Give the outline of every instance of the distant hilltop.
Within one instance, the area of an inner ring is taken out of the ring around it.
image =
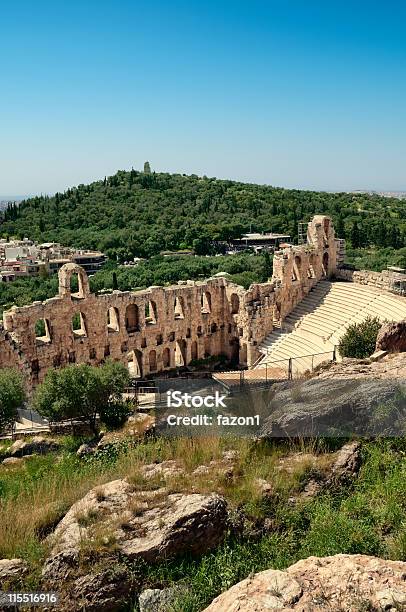
[[[406,191],[383,191],[363,190],[356,190],[349,193],[358,194],[362,194],[375,195],[383,197],[395,198],[400,199],[406,199]]]

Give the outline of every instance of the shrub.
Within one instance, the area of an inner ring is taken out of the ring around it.
[[[100,419],[108,428],[115,429],[122,427],[126,421],[130,413],[129,407],[127,403],[118,401],[119,402],[110,402],[100,410]]]
[[[0,372],[0,432],[2,432],[13,424],[16,418],[17,412],[17,408],[21,406],[25,400],[25,392],[22,377],[18,371],[11,369],[2,369]]]
[[[370,356],[374,352],[377,336],[380,328],[382,324],[378,317],[374,317],[368,316],[365,320],[360,323],[356,323],[349,326],[339,345],[339,352],[342,357],[363,358]]]
[[[108,361],[100,367],[93,367],[86,364],[68,366],[60,370],[49,370],[43,382],[37,389],[35,397],[35,406],[40,414],[54,421],[69,419],[87,419],[94,430],[95,429],[96,415],[104,407],[105,411],[110,406],[121,401],[121,396],[129,380],[129,374],[127,369],[122,363]]]

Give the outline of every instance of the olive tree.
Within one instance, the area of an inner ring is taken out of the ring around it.
[[[77,365],[71,365],[59,370],[52,369],[48,371],[43,383],[38,386],[35,397],[34,405],[40,414],[52,421],[59,421],[69,419],[87,420],[92,428],[95,429],[96,417],[98,413],[108,413],[110,406],[113,411],[118,403],[122,401],[122,394],[129,381],[129,372],[123,364],[111,361],[107,361],[103,366],[96,367],[85,364]]]
[[[339,352],[342,357],[360,358],[361,359],[369,356],[374,352],[377,336],[382,324],[378,317],[374,317],[368,316],[364,321],[350,325],[339,343]]]
[[[18,371],[13,369],[0,369],[0,432],[1,432],[12,426],[16,419],[17,415],[17,410],[24,402],[26,398],[24,385],[22,377]]]

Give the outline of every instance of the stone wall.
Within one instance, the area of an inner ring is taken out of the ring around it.
[[[390,270],[383,270],[382,272],[378,272],[365,270],[358,271],[345,269],[346,268],[338,268],[334,275],[338,280],[342,280],[370,286],[379,289],[403,295],[406,295],[406,275]]]
[[[328,217],[315,216],[308,226],[307,244],[287,248],[274,254],[274,273],[270,282],[251,285],[247,291],[222,277],[215,277],[203,282],[183,281],[172,287],[151,287],[146,290],[134,292],[115,291],[98,295],[90,293],[88,279],[83,269],[74,264],[67,264],[59,271],[59,295],[44,302],[36,302],[29,306],[15,307],[4,313],[4,325],[0,338],[0,368],[11,364],[28,370],[32,384],[42,380],[48,368],[64,366],[70,363],[88,363],[96,365],[108,358],[124,362],[135,376],[143,376],[187,365],[194,360],[223,353],[233,365],[252,365],[258,356],[257,346],[291,311],[321,278],[329,277],[336,272],[336,242],[331,221]],[[71,278],[75,274],[78,278],[78,292],[71,292]]]

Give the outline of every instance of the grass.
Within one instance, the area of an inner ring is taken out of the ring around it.
[[[23,557],[30,563],[31,571],[26,584],[35,586],[41,563],[47,552],[45,537],[68,508],[92,487],[97,487],[96,497],[101,502],[104,494],[103,484],[116,478],[127,477],[136,490],[156,490],[165,484],[169,491],[217,492],[225,496],[235,516],[242,512],[246,517],[244,530],[238,536],[230,533],[220,547],[198,559],[188,556],[153,566],[140,562],[131,566],[144,588],[167,586],[179,582],[190,587],[173,609],[179,612],[197,612],[205,607],[215,596],[251,573],[272,567],[282,569],[299,559],[312,555],[322,556],[340,553],[362,553],[406,561],[406,440],[391,439],[362,443],[363,462],[359,476],[350,487],[330,491],[295,505],[288,503],[288,498],[300,491],[310,477],[319,477],[326,472],[334,457],[335,445],[318,442],[253,443],[246,439],[187,439],[153,440],[132,448],[123,446],[120,451],[105,451],[98,457],[77,458],[74,452],[78,444],[69,439],[56,460],[54,455],[34,457],[13,468],[0,468],[0,558]],[[97,517],[83,517],[84,524],[90,527],[91,535],[83,544],[83,552],[115,553],[114,535],[97,533]],[[184,475],[146,479],[139,468],[144,464],[174,459],[184,467]],[[231,473],[221,454],[228,449],[238,450],[238,458]],[[271,497],[265,500],[257,483],[259,477],[272,485]],[[209,473],[193,477],[192,472],[199,465],[209,466]],[[143,511],[138,500],[130,510],[135,514]],[[271,527],[269,531],[263,528],[264,518]]]

